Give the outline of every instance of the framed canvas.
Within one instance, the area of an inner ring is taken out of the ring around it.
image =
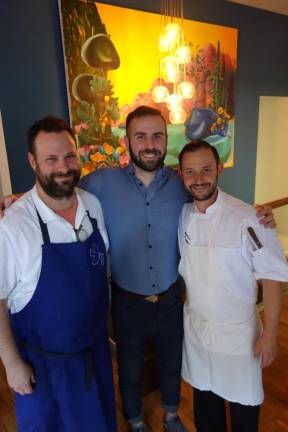
[[[182,124],[173,124],[170,120],[168,108],[165,102],[156,103],[152,97],[153,90],[161,83],[159,68],[159,37],[163,24],[160,14],[154,14],[96,2],[76,0],[59,0],[67,83],[67,89],[71,122],[76,133],[82,165],[82,173],[85,174],[101,166],[115,166],[128,164],[129,154],[124,142],[125,128],[125,120],[128,113],[140,105],[148,105],[161,110],[167,122],[168,132],[168,145],[165,163],[173,167],[178,166],[178,154],[186,143],[194,139],[204,139],[216,147],[220,156],[226,167],[233,167],[234,159],[235,97],[235,77],[237,61],[237,29],[183,19],[183,25],[185,37],[191,49],[191,60],[185,66],[186,79],[193,84],[195,91],[193,97],[183,100],[183,107],[186,117]]]

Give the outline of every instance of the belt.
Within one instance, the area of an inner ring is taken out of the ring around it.
[[[158,294],[148,295],[144,295],[131,292],[123,289],[119,287],[113,283],[112,288],[115,291],[128,298],[136,300],[144,300],[151,303],[155,303],[165,298],[169,293],[170,289],[167,290]]]

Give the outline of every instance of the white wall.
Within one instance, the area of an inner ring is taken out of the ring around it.
[[[255,203],[262,203],[282,198],[288,196],[288,97],[268,97],[264,96],[260,97],[259,112],[258,140],[257,145],[256,179],[255,183]],[[288,204],[285,207],[275,210],[275,214],[277,221],[277,227],[280,238],[287,253],[288,253]]]

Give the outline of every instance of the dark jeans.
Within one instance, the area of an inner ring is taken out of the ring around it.
[[[226,420],[225,403],[224,399],[209,391],[201,391],[197,389],[194,389],[194,416],[197,432],[226,432]],[[230,402],[231,432],[257,432],[259,424],[260,405],[256,406],[248,406],[237,403]]]
[[[119,383],[124,413],[127,420],[138,418],[142,414],[141,381],[141,375],[144,364],[145,345],[148,337],[153,337],[155,346],[159,374],[160,390],[164,407],[170,407],[176,411],[180,400],[180,390],[183,332],[183,308],[180,296],[180,289],[175,283],[170,289],[167,295],[156,303],[151,303],[141,298],[128,298],[116,289],[112,290],[112,317],[116,339],[119,370]]]

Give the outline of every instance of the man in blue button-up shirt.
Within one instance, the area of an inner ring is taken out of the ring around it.
[[[180,378],[183,328],[182,319],[182,306],[178,284],[177,229],[180,212],[187,195],[175,171],[162,165],[166,154],[167,140],[166,122],[159,111],[149,107],[140,107],[128,115],[126,125],[127,132],[126,143],[129,147],[131,161],[127,168],[99,170],[83,178],[80,186],[95,194],[101,202],[110,244],[111,272],[113,281],[112,302],[112,314],[116,337],[119,367],[119,381],[125,416],[135,431],[147,431],[142,417],[141,394],[141,374],[144,362],[144,350],[147,337],[153,336],[157,355],[162,400],[165,411],[164,425],[167,431],[181,432],[186,430],[177,415],[177,411],[180,397]]]

